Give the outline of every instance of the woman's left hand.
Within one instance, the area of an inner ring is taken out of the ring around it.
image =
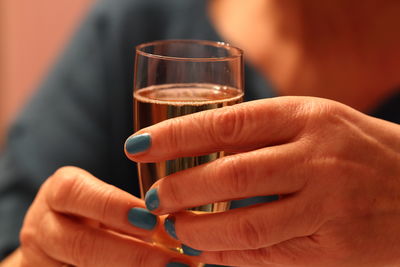
[[[145,151],[135,154],[126,153],[130,159],[139,162],[157,162],[180,157],[203,155],[218,151],[225,151],[232,154],[221,159],[167,176],[153,185],[151,199],[146,199],[156,214],[174,213],[174,223],[167,224],[169,232],[175,231],[177,237],[183,244],[203,252],[198,256],[200,260],[209,263],[240,266],[390,266],[400,264],[400,126],[365,115],[337,102],[317,98],[299,97],[280,97],[276,98],[249,102],[230,107],[198,113],[165,121],[153,126],[143,129],[128,139],[127,146],[132,145],[139,134],[148,133],[151,137],[151,146]],[[209,203],[265,195],[281,195],[278,201],[218,213],[196,214],[183,209]],[[192,251],[195,255],[201,252]]]

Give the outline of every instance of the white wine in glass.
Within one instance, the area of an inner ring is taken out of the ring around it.
[[[241,50],[225,43],[208,41],[190,40],[168,40],[148,43],[137,46],[136,51],[134,88],[134,105],[135,131],[152,125],[168,119],[206,110],[215,109],[236,104],[242,102],[244,93],[243,88],[243,54]],[[147,163],[138,163],[138,167],[141,196],[143,199],[145,194],[155,181],[168,175],[209,162],[224,156],[224,151],[217,151],[211,154],[205,155],[179,158],[161,162]],[[189,209],[200,212],[220,212],[229,209],[229,202],[219,202],[191,208]],[[163,243],[162,239],[155,237],[156,242]],[[179,246],[171,248],[180,251]]]

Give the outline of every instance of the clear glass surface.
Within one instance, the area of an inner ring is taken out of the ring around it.
[[[236,104],[242,102],[244,90],[243,63],[243,54],[241,50],[221,42],[193,40],[167,40],[142,44],[136,47],[135,71],[134,76],[134,123],[136,131],[167,119],[202,111]],[[218,151],[208,155],[181,158],[155,163],[138,163],[139,180],[142,199],[154,181],[176,172],[215,160],[224,156],[224,151]],[[211,203],[198,207],[193,207],[189,210],[200,212],[219,212],[229,209],[229,201],[219,203]],[[158,234],[152,239],[158,243],[181,252],[180,243],[174,243]]]

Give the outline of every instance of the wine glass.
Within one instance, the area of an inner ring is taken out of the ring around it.
[[[137,45],[136,50],[134,85],[134,118],[135,131],[168,119],[193,113],[232,105],[242,102],[244,93],[243,86],[244,82],[243,71],[243,50],[222,42],[195,40],[163,40]],[[180,158],[161,162],[149,163],[138,163],[138,167],[141,195],[143,199],[150,186],[159,179],[179,171],[212,161],[224,156],[224,152],[221,151],[207,155]],[[221,202],[219,203],[211,203],[198,207],[189,209],[198,212],[219,212],[229,209],[229,202]],[[164,239],[156,236],[152,239],[161,245],[172,247]],[[178,242],[172,248],[181,251]]]

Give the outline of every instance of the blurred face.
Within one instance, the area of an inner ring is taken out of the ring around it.
[[[394,0],[385,1],[367,0],[361,4],[357,1],[337,0],[306,0],[302,1],[290,0],[273,1],[269,0],[210,0],[210,16],[216,29],[225,40],[243,49],[246,60],[252,63],[266,79],[274,85],[279,95],[308,95],[334,99],[363,111],[368,110],[392,92],[400,83],[400,43],[398,14],[400,14],[400,1]]]

